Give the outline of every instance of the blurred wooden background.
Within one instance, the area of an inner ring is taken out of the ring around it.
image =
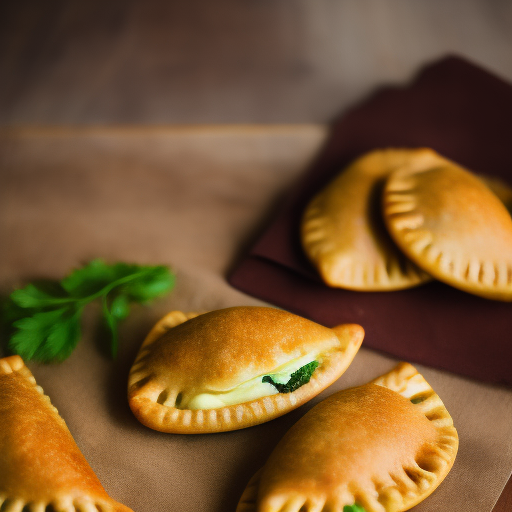
[[[399,84],[410,79],[422,65],[448,53],[463,55],[512,81],[512,2],[508,0],[431,0],[427,1],[393,0],[149,0],[68,0],[1,0],[0,5],[0,124],[191,123],[269,123],[326,122],[382,84]]]

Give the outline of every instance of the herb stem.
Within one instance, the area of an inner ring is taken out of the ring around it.
[[[140,271],[136,273],[119,279],[107,285],[103,288],[97,292],[84,298],[76,299],[65,299],[70,302],[75,302],[79,304],[83,303],[84,305],[97,299],[109,293],[115,288],[121,285],[125,284],[138,278],[148,273],[147,271]]]

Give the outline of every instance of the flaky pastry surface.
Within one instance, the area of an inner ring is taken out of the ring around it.
[[[491,299],[512,301],[512,218],[503,203],[480,179],[468,171],[430,150],[424,150],[425,154],[422,160],[408,163],[391,175],[386,184],[383,196],[383,214],[390,233],[403,252],[418,265],[438,279],[465,291]]]
[[[267,421],[286,413],[309,400],[339,377],[349,365],[359,348],[365,333],[359,325],[347,324],[330,329],[293,314],[273,308],[255,307],[234,307],[202,314],[173,311],[157,323],[142,345],[130,373],[128,387],[129,404],[136,417],[145,425],[162,432],[185,433],[219,432],[243,428]],[[241,383],[272,372],[275,368],[311,353],[319,356],[319,364],[308,383],[290,393],[280,393],[245,402],[217,408],[192,410],[178,407],[188,398],[202,392],[219,393],[231,390]]]
[[[451,418],[441,400],[415,368],[406,363],[401,363],[392,371],[368,384],[336,393],[314,407],[290,429],[279,443],[264,466],[250,481],[239,502],[237,512],[343,512],[343,506],[357,504],[364,507],[367,512],[399,512],[407,510],[426,498],[443,480],[453,465],[458,447],[458,437]]]
[[[388,234],[382,221],[380,208],[381,202],[380,196],[384,181],[390,173],[408,161],[417,157],[423,150],[407,149],[387,149],[372,151],[359,158],[346,168],[311,201],[304,212],[301,225],[301,237],[304,250],[310,260],[317,269],[325,283],[330,286],[365,291],[377,291],[402,289],[418,285],[432,278],[411,262],[398,250]]]
[[[60,416],[19,356],[0,359],[0,508],[6,512],[47,512],[116,512],[132,512],[129,508],[111,499],[104,489],[74,441],[64,421]]]

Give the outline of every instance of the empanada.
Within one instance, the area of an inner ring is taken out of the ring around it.
[[[407,259],[397,248],[389,236],[382,221],[380,207],[381,201],[380,197],[384,181],[391,172],[408,161],[417,157],[421,150],[409,149],[388,149],[372,151],[357,159],[314,197],[305,210],[301,225],[301,237],[304,250],[326,284],[330,286],[363,291],[379,291],[403,289],[418,285],[432,278]]]
[[[427,497],[443,480],[453,465],[458,446],[458,437],[451,418],[442,402],[422,376],[410,364],[401,363],[392,371],[368,384],[336,393],[314,407],[290,429],[276,447],[263,467],[247,485],[236,512],[343,512],[344,506],[358,505],[368,512],[400,512],[409,509]]]
[[[110,498],[75,443],[64,421],[60,416],[19,356],[12,356],[0,360],[0,509],[4,512],[132,512],[129,508]]]
[[[509,185],[499,178],[493,177],[491,176],[477,175],[483,182],[498,198],[502,202],[509,212],[512,213],[512,189]]]
[[[234,307],[197,315],[173,311],[157,323],[144,342],[130,372],[128,390],[129,404],[136,417],[145,425],[156,430],[173,433],[199,433],[228,431],[252,426],[280,416],[300,406],[333,382],[345,371],[360,347],[364,334],[362,327],[354,324],[346,324],[330,329],[282,310],[263,307]]]
[[[510,301],[512,297],[512,218],[503,204],[480,179],[468,171],[430,150],[425,150],[425,158],[420,161],[410,162],[391,175],[385,186],[383,198],[383,213],[390,233],[403,252],[418,265],[438,279],[462,290],[491,299]]]

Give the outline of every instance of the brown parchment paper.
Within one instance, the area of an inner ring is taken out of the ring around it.
[[[199,311],[260,302],[231,288],[223,276],[282,193],[306,167],[326,137],[326,128],[319,126],[278,127],[66,129],[15,129],[0,131],[0,291],[4,294],[34,278],[60,278],[71,268],[95,257],[151,264],[169,263],[178,273],[178,286],[172,295],[148,307],[137,306],[120,330],[120,355],[112,362],[100,349],[97,332],[98,307],[88,309],[83,325],[83,338],[73,355],[61,365],[28,365],[66,421],[76,441],[108,492],[137,512],[232,512],[249,478],[262,465],[285,431],[315,403],[340,389],[366,382],[393,367],[395,360],[363,348],[345,375],[308,405],[274,421],[245,430],[221,434],[188,436],[157,433],[137,423],[126,402],[126,376],[142,339],[152,324],[169,309]],[[461,439],[456,465],[440,488],[414,511],[490,512],[512,470],[512,391],[418,366],[450,410]]]

